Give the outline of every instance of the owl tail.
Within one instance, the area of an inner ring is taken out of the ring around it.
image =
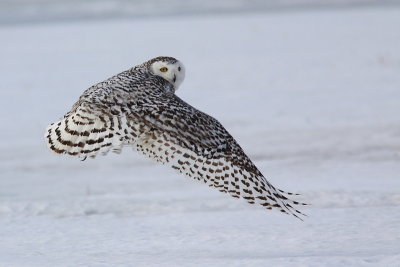
[[[118,134],[114,129],[114,118],[98,116],[88,112],[82,108],[78,108],[78,109],[65,115],[62,119],[51,124],[46,128],[45,137],[46,142],[49,149],[58,154],[67,154],[86,158],[87,156],[91,157],[95,157],[98,153],[105,154],[112,149],[117,149],[122,147],[122,142],[118,136]]]

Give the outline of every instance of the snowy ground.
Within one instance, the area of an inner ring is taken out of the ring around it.
[[[400,266],[400,8],[288,12],[248,15],[163,18],[10,26],[0,26],[0,88],[0,266],[289,266]],[[302,210],[310,216],[304,221],[251,206],[189,180],[126,149],[122,155],[112,155],[82,162],[74,158],[52,155],[46,148],[42,137],[45,126],[65,113],[86,87],[159,54],[173,56],[183,61],[187,69],[186,79],[178,93],[185,100],[219,119],[239,142],[271,182],[282,189],[302,193],[301,199],[313,205]]]

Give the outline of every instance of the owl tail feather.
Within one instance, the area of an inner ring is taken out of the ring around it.
[[[58,154],[66,154],[74,156],[78,156],[83,158],[88,157],[94,157],[99,153],[105,154],[113,147],[122,146],[122,143],[116,135],[111,126],[113,125],[112,118],[97,116],[87,112],[83,109],[79,108],[74,112],[68,113],[61,119],[51,124],[46,128],[45,137],[46,142],[49,149]]]

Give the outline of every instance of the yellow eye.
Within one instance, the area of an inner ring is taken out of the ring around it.
[[[163,72],[167,72],[168,70],[168,68],[167,67],[164,67],[160,68],[160,71]]]

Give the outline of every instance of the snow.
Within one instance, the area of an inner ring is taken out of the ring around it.
[[[398,266],[400,262],[400,103],[400,7],[341,10],[317,10],[233,15],[129,19],[0,26],[0,70],[2,77],[0,96],[0,265],[6,266],[289,266]],[[277,212],[270,212],[234,199],[186,178],[127,149],[120,155],[110,155],[82,162],[74,158],[55,155],[47,151],[43,138],[44,127],[67,112],[85,88],[125,69],[159,55],[173,56],[181,60],[187,68],[186,79],[177,94],[190,103],[220,120],[274,185],[285,190],[302,193],[299,199],[313,204],[301,210],[309,215],[304,222]]]

